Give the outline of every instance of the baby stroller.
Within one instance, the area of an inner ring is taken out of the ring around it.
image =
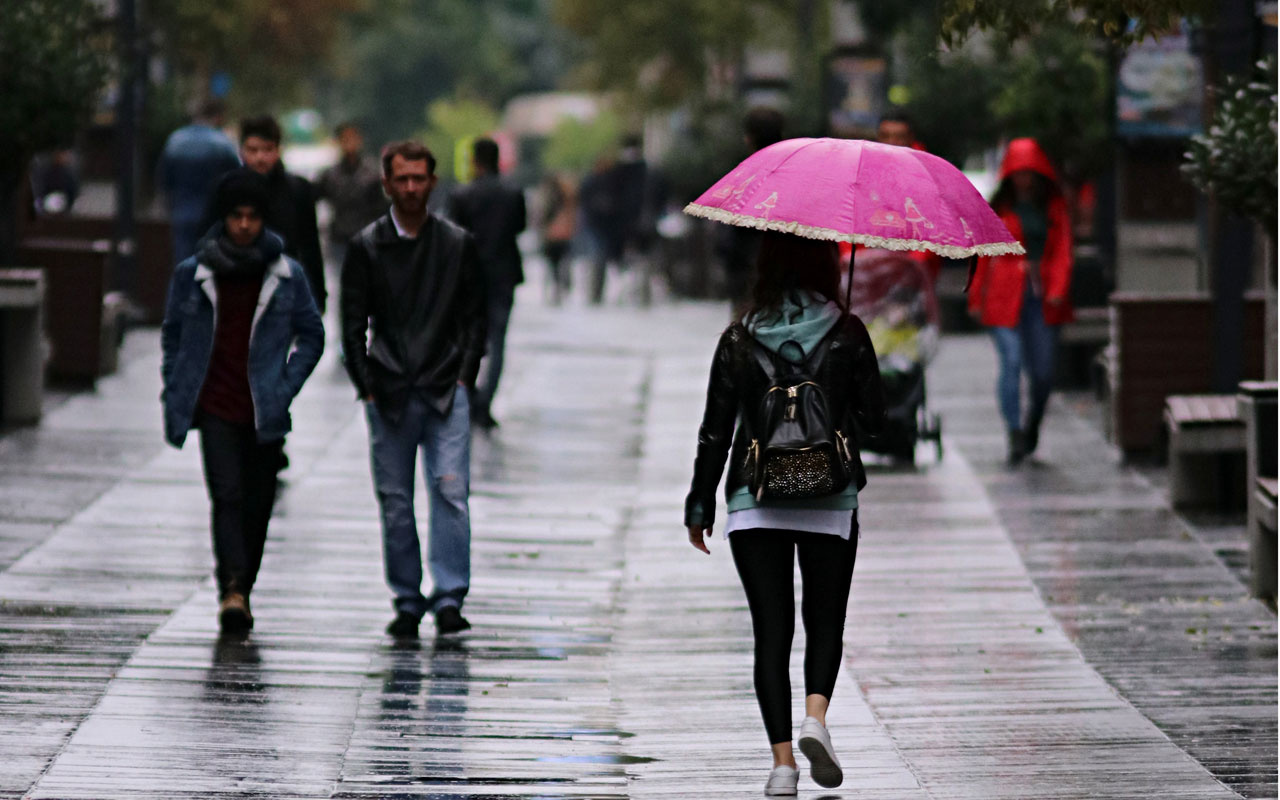
[[[888,250],[859,248],[852,273],[851,310],[864,321],[877,353],[885,395],[887,418],[885,431],[873,441],[859,443],[863,449],[889,456],[899,463],[915,465],[917,441],[924,439],[934,443],[938,460],[942,459],[941,418],[927,409],[925,369],[937,351],[940,329],[940,313],[933,282],[926,265],[913,254]]]

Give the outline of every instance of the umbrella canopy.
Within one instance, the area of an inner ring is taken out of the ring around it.
[[[840,241],[893,250],[929,250],[949,259],[1022,253],[1024,249],[965,176],[948,161],[918,150],[860,140],[800,138],[783,141],[755,152],[684,209],[685,213],[739,226],[792,233],[806,238]]]

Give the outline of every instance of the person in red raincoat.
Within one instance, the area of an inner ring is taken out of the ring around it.
[[[1040,427],[1051,391],[1059,326],[1074,319],[1069,294],[1073,262],[1069,215],[1056,172],[1047,155],[1033,138],[1021,138],[1010,141],[1001,166],[999,185],[991,206],[1026,250],[1026,254],[979,258],[967,296],[970,313],[991,331],[1001,363],[996,393],[1009,436],[1009,463],[1015,465],[1036,450]],[[1021,374],[1025,371],[1029,379],[1029,405],[1023,417],[1021,399]]]

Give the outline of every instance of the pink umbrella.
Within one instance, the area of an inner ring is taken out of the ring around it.
[[[823,138],[799,138],[780,142],[755,152],[684,209],[685,213],[739,226],[786,232],[813,239],[840,241],[893,250],[929,250],[949,259],[1024,253],[1023,248],[966,177],[946,160],[918,150],[866,141]]]

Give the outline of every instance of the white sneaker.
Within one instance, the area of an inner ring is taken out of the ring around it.
[[[789,766],[781,765],[776,767],[771,771],[764,790],[764,795],[769,797],[782,796],[793,797],[797,795],[798,775],[798,769]]]
[[[816,783],[825,788],[839,787],[843,779],[843,772],[834,752],[828,731],[816,718],[810,716],[803,720],[798,744],[801,751],[809,761],[811,776]]]

